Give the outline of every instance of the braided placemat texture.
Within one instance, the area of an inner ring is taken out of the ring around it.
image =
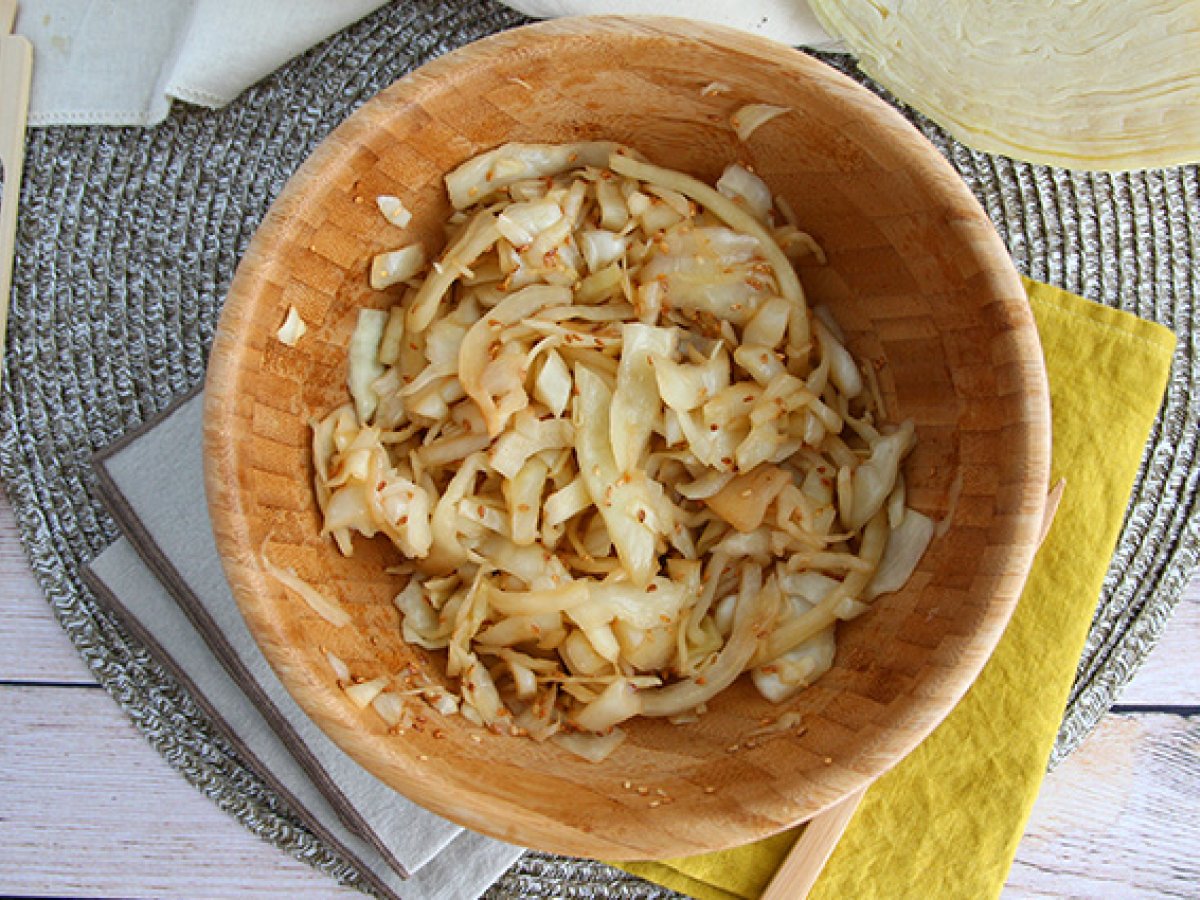
[[[219,112],[179,107],[155,129],[59,128],[34,131],[29,136],[0,417],[0,471],[34,569],[57,616],[94,674],[174,767],[251,830],[348,884],[359,884],[355,872],[319,843],[216,733],[189,696],[83,588],[78,569],[118,536],[98,500],[90,456],[200,382],[226,288],[251,235],[289,175],[331,129],[382,87],[436,55],[525,20],[494,2],[441,3],[413,0],[386,7],[295,61]],[[1098,721],[1158,638],[1198,559],[1200,331],[1196,326],[1200,281],[1200,171],[1195,167],[1122,175],[1077,173],[1019,163],[966,149],[928,121],[905,111],[960,172],[993,220],[1022,273],[1161,323],[1177,332],[1179,344],[1165,404],[1151,438],[1052,761],[1063,758]],[[496,885],[489,897],[665,898],[679,896],[600,864],[530,853]],[[825,58],[851,74],[851,62]]]

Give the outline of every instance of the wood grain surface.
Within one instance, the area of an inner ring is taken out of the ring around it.
[[[24,558],[7,503],[0,494],[0,764],[0,896],[53,898],[136,898],[236,900],[247,897],[346,900],[359,896],[253,835],[194,788],[159,757],[108,695],[94,684],[36,586]],[[1167,711],[1108,715],[1090,739],[1046,779],[1005,890],[1004,898],[1194,897],[1200,877],[1200,837],[1189,824],[1197,805],[1197,745],[1200,729],[1191,692],[1200,637],[1200,582],[1194,582],[1158,648],[1122,696]],[[170,810],[166,818],[148,815],[147,810]]]
[[[1194,707],[1200,711],[1200,603],[1193,592],[1176,610],[1171,625],[1166,631],[1154,652],[1146,661],[1135,678],[1119,697],[1121,707],[1153,707],[1165,704]],[[1189,659],[1193,662],[1190,670],[1183,669],[1178,662]]]
[[[174,896],[291,898],[297,896],[360,896],[356,891],[338,890],[331,880],[253,836],[185,781],[156,755],[119,708],[102,691],[63,687],[0,685],[3,733],[0,737],[0,796],[4,796],[0,836],[0,891],[7,895],[97,897]]]
[[[28,564],[27,557],[18,537],[10,506],[0,490],[0,601],[3,605],[0,615],[0,683],[97,686],[96,681],[73,646],[65,638]]]
[[[1200,719],[1168,713],[1110,714],[1097,731],[1044,786],[1008,881],[1010,896],[1109,897],[1163,897],[1196,898],[1200,884],[1200,762]]]
[[[563,20],[504,33],[440,58],[382,93],[336,130],[291,179],[243,257],[214,343],[206,388],[206,439],[210,509],[232,589],[267,658],[301,707],[350,755],[403,794],[452,820],[502,839],[553,851],[611,859],[670,857],[741,844],[816,815],[882,773],[933,729],[976,677],[1008,620],[1034,555],[1047,487],[1050,421],[1042,356],[1028,304],[1007,252],[974,198],[943,158],[893,109],[849,80],[800,53],[741,33],[678,21]],[[415,214],[406,236],[437,247],[448,207],[440,177],[471,156],[504,142],[603,139],[627,142],[655,160],[712,182],[732,160],[748,162],[812,229],[829,262],[801,271],[809,294],[833,308],[857,355],[880,363],[889,410],[916,423],[919,441],[907,465],[912,504],[939,519],[951,511],[950,488],[957,475],[969,486],[906,589],[881,599],[872,612],[840,629],[838,661],[818,685],[788,702],[806,724],[795,740],[746,744],[744,737],[780,711],[743,681],[722,692],[699,722],[680,728],[650,718],[627,723],[630,736],[604,764],[585,763],[552,744],[478,732],[455,715],[398,741],[380,718],[363,717],[334,682],[323,651],[330,649],[368,679],[412,665],[443,678],[435,656],[396,641],[391,599],[399,583],[383,571],[390,549],[363,545],[347,560],[321,537],[309,480],[295,476],[307,456],[307,421],[344,402],[344,352],[359,308],[392,302],[365,284],[369,259],[384,247],[389,228],[368,202],[378,193],[396,194]],[[334,629],[266,573],[263,549],[311,583],[337,586],[352,623]],[[790,110],[739,143],[728,119],[747,102],[778,104]],[[292,350],[273,338],[290,304],[298,307],[310,333]],[[622,786],[632,780],[664,790],[672,802],[651,805]],[[727,94],[703,93],[714,79],[730,85]]]

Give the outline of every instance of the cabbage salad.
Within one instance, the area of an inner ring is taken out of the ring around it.
[[[444,250],[430,263],[420,242],[377,256],[371,284],[398,297],[390,310],[362,309],[349,347],[349,402],[313,424],[315,488],[326,534],[349,556],[353,534],[386,536],[402,553],[403,588],[395,598],[404,641],[444,655],[448,688],[437,689],[439,707],[496,730],[556,741],[589,758],[602,759],[623,740],[620,724],[639,715],[688,722],[744,672],[768,700],[782,703],[831,668],[837,622],[863,614],[872,598],[904,585],[932,537],[933,522],[907,506],[902,461],[915,442],[912,422],[889,424],[873,366],[854,360],[828,310],[810,309],[791,260],[822,253],[758,175],[732,164],[713,187],[610,142],[567,145],[507,144],[464,163],[445,178],[453,213]],[[380,197],[380,209],[397,226],[410,217],[397,197]]]

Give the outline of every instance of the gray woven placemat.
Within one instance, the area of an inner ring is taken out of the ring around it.
[[[181,108],[156,129],[61,128],[33,132],[29,137],[0,419],[0,470],[32,564],[53,609],[92,671],[163,755],[193,783],[252,830],[349,884],[356,874],[324,848],[243,764],[190,699],[81,585],[78,568],[116,538],[116,528],[98,503],[90,456],[200,381],[225,289],[252,232],[289,175],[328,131],[377,90],[437,54],[522,20],[494,2],[441,3],[411,0],[387,7],[289,65],[219,113]],[[1081,174],[1021,164],[966,149],[916,115],[913,120],[956,166],[991,216],[1023,273],[1170,326],[1181,338],[1166,402],[1154,431],[1060,733],[1054,762],[1071,750],[1100,718],[1157,639],[1196,563],[1200,534],[1197,518],[1200,373],[1196,306],[1200,284],[1200,171],[1196,167],[1126,175]],[[494,897],[587,897],[664,898],[676,895],[601,865],[529,853],[492,891]]]

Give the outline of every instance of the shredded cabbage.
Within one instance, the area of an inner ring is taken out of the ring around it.
[[[284,322],[277,332],[277,339],[288,347],[294,347],[307,330],[307,326],[294,306],[290,306]]]
[[[381,195],[376,198],[377,205],[384,217],[392,224],[401,228],[407,227],[411,220],[412,214],[398,197],[391,195]]]
[[[276,566],[263,553],[262,558],[266,571],[287,588],[295,593],[308,604],[311,609],[335,627],[340,627],[350,622],[350,615],[335,601],[330,599],[297,576],[294,571]]]
[[[749,104],[739,109],[731,118],[731,122],[740,141],[747,141],[754,132],[765,123],[789,111],[789,108],[766,104]]]
[[[881,595],[899,590],[908,582],[933,538],[936,526],[930,518],[919,512],[908,509],[898,524],[894,526],[878,568],[862,594],[866,600],[872,600]]]
[[[584,484],[605,525],[629,577],[638,586],[645,586],[654,573],[656,561],[656,535],[647,517],[650,504],[646,501],[642,478],[632,477],[617,467],[610,438],[610,411],[612,407],[612,394],[602,378],[585,365],[576,366],[575,381],[578,392],[575,405],[576,453]]]
[[[344,690],[348,698],[360,709],[364,709],[379,697],[390,681],[389,676],[380,676],[369,681],[347,685]]]
[[[627,322],[621,327],[622,349],[616,384],[609,411],[610,440],[615,464],[620,473],[630,472],[642,465],[642,457],[646,454],[651,433],[661,412],[661,404],[652,357],[669,355],[674,349],[676,338],[674,330]]]
[[[353,553],[353,535],[386,537],[407,560],[397,571],[407,578],[394,598],[404,642],[444,655],[451,684],[416,690],[435,709],[493,729],[513,729],[597,760],[623,740],[619,724],[641,715],[687,721],[744,672],[767,699],[783,703],[833,664],[836,623],[869,612],[871,599],[906,584],[933,536],[930,519],[909,508],[900,465],[916,439],[912,423],[887,424],[873,368],[860,369],[829,310],[811,310],[781,242],[803,242],[795,216],[751,170],[733,164],[713,188],[686,175],[645,163],[625,147],[599,142],[571,145],[505,145],[466,163],[445,179],[457,215],[438,261],[409,272],[415,254],[379,257],[376,284],[400,276],[408,291],[390,311],[363,310],[350,343],[349,402],[313,423],[314,485],[325,531],[344,554]],[[407,727],[412,714],[385,677],[356,681],[340,659],[333,669],[354,704],[372,707],[395,731]],[[349,620],[338,605],[280,569],[275,575],[335,624]],[[779,112],[750,106],[738,112],[752,125]]]
[[[370,286],[376,290],[382,290],[393,285],[409,280],[419,273],[426,263],[423,245],[417,243],[376,255],[373,259],[370,274]]]
[[[369,422],[379,401],[372,384],[383,374],[383,367],[376,357],[388,317],[385,311],[367,308],[360,311],[355,330],[350,340],[348,375],[347,384],[360,422]]]
[[[728,167],[716,184],[717,189],[724,195],[746,207],[757,220],[766,224],[774,202],[768,186],[756,175],[740,165],[734,164]]]

